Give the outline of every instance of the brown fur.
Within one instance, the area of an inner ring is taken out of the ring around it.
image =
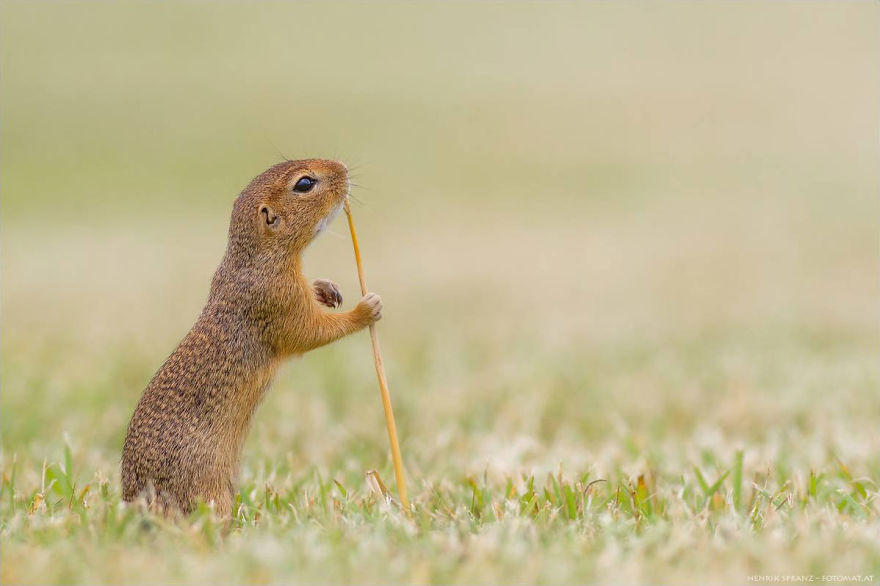
[[[343,301],[336,285],[322,279],[311,285],[301,272],[301,253],[348,196],[347,168],[337,161],[305,160],[277,164],[255,178],[234,202],[226,253],[214,276],[207,304],[190,332],[151,380],[136,408],[126,436],[122,459],[123,499],[130,502],[142,495],[165,511],[189,512],[197,501],[213,502],[219,516],[230,516],[241,450],[254,412],[280,363],[287,357],[299,355],[368,326],[381,317],[381,299],[373,293],[366,295],[352,311],[334,314],[323,311],[319,303],[335,308]],[[293,186],[305,175],[319,180],[309,193],[294,193]]]

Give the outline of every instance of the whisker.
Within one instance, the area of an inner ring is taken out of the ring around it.
[[[267,140],[284,162],[289,162],[292,160],[291,159],[282,153],[282,152],[277,146],[271,139],[267,138],[266,140]]]
[[[326,226],[322,232],[322,235],[328,235],[332,236],[336,238],[343,238],[343,235],[335,231],[328,226],[327,228]]]

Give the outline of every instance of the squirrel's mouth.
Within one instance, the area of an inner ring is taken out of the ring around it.
[[[343,198],[341,202],[335,206],[329,213],[316,224],[313,238],[317,237],[322,231],[324,231],[329,224],[343,208],[346,198]]]

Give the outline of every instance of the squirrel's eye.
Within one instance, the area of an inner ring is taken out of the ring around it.
[[[317,182],[316,180],[308,176],[304,176],[297,181],[293,188],[293,191],[302,193],[310,191],[314,187]]]

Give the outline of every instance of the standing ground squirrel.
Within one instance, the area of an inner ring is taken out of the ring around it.
[[[323,311],[319,303],[335,309],[343,301],[336,284],[323,279],[310,284],[302,274],[300,254],[342,208],[349,191],[347,168],[340,162],[316,159],[279,163],[254,178],[234,202],[226,253],[214,276],[207,303],[193,327],[149,383],[134,412],[124,443],[121,471],[124,501],[131,501],[142,495],[165,511],[189,512],[197,501],[213,502],[218,516],[227,517],[232,513],[234,487],[242,447],[254,412],[280,363],[286,358],[304,353],[371,325],[381,317],[381,297],[369,292],[352,311],[334,314]]]

